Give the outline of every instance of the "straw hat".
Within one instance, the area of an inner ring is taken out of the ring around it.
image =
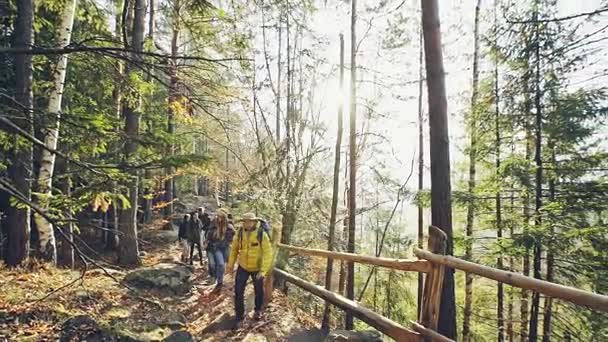
[[[243,214],[240,221],[257,221],[260,219],[253,213],[247,213]]]

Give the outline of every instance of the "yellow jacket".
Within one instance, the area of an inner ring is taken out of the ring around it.
[[[238,265],[249,272],[260,272],[260,276],[265,276],[270,270],[272,259],[272,246],[269,238],[267,234],[262,232],[262,239],[261,244],[258,240],[258,230],[262,228],[258,227],[250,231],[245,231],[242,227],[237,230],[232,243],[228,263],[228,270],[231,271],[234,269],[234,265],[238,260]]]

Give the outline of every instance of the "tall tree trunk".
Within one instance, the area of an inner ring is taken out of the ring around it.
[[[140,264],[137,236],[137,214],[138,200],[139,178],[138,170],[129,170],[130,177],[128,187],[128,198],[131,206],[122,210],[120,217],[119,230],[121,234],[118,255],[120,264],[127,265]],[[125,121],[125,133],[126,137],[125,150],[125,160],[129,162],[133,161],[138,148],[138,143],[140,114],[138,112],[141,106],[135,101],[127,101],[123,107],[123,114]],[[145,27],[146,5],[146,0],[134,0],[133,17],[132,41],[131,48],[133,51],[131,58],[135,61],[127,64],[127,73],[136,72],[136,62],[141,61],[142,58],[140,53],[143,49]]]
[[[52,78],[53,87],[51,88],[47,110],[50,116],[55,118],[48,127],[43,127],[45,146],[53,150],[56,150],[59,137],[62,98],[67,67],[68,55],[64,54],[59,56]],[[55,154],[43,149],[41,153],[39,170],[37,180],[37,188],[38,195],[34,196],[34,201],[41,206],[44,210],[48,209],[50,198],[52,195],[52,181],[55,164]],[[38,257],[54,264],[57,262],[57,253],[53,225],[38,213],[34,213],[34,219],[39,236],[39,242]],[[57,39],[56,48],[61,49],[70,44],[70,42],[77,0],[70,0],[65,5],[62,12],[61,21],[56,32]]]
[[[281,86],[281,65],[282,31],[282,13],[280,13],[278,23],[278,49],[277,72],[277,86],[276,109],[276,139],[278,145],[281,139]]]
[[[422,25],[419,26],[419,60],[418,105],[418,194],[421,194],[424,186],[424,131],[423,127],[424,123],[423,114],[423,87],[424,69],[423,38]],[[419,201],[417,208],[418,244],[418,248],[423,249],[424,229],[424,215],[422,203]],[[420,319],[423,295],[423,273],[418,273],[417,302],[417,317]]]
[[[335,149],[332,200],[329,227],[328,251],[333,251],[335,242],[335,229],[337,217],[337,209],[339,193],[340,171],[340,159],[343,128],[343,107],[342,102],[340,100],[338,110],[338,128]],[[344,38],[342,34],[340,34],[340,88],[340,94],[343,94],[344,70]],[[333,273],[333,259],[329,258],[327,261],[326,275],[325,280],[325,288],[331,292]],[[329,330],[330,326],[330,304],[326,300],[321,328],[324,330]]]
[[[177,104],[179,97],[177,67],[178,60],[177,59],[179,46],[178,42],[180,31],[180,0],[175,0],[173,4],[173,21],[171,45],[170,76],[169,103],[167,117],[167,132],[171,141],[168,147],[168,155],[171,156],[175,154],[175,145],[173,141],[173,137],[175,133],[175,108],[178,108]],[[165,218],[171,220],[174,210],[173,202],[175,197],[174,184],[174,176],[175,170],[172,166],[168,166],[165,170],[165,199],[166,205],[164,209]]]
[[[528,337],[529,299],[529,290],[523,289],[521,290],[520,313],[520,341],[527,341]],[[524,234],[528,234],[529,232],[528,226],[530,221],[530,212],[529,208],[530,202],[530,198],[527,191],[530,189],[530,179],[526,169],[526,174],[524,180],[523,210],[524,230]],[[531,154],[531,132],[529,123],[525,122],[525,160],[527,161],[526,166],[529,163]],[[529,248],[525,247],[524,254],[522,260],[522,271],[523,275],[528,276],[530,275],[530,259]],[[529,108],[523,112],[527,113],[530,112]],[[525,100],[528,104],[530,101]]]
[[[447,245],[446,254],[453,255],[451,197],[450,162],[446,91],[442,52],[438,0],[426,0],[421,2],[423,32],[424,36],[429,119],[431,175],[431,208],[432,224],[443,230],[447,236]],[[446,267],[444,278],[439,317],[438,332],[449,338],[456,339],[456,322],[454,276],[454,270]]]
[[[477,0],[474,18],[474,42],[473,65],[473,78],[469,125],[470,143],[469,152],[468,197],[467,212],[465,234],[466,234],[465,249],[465,256],[466,260],[472,261],[473,257],[473,228],[475,220],[475,199],[474,201],[476,182],[477,140],[477,108],[479,70],[478,66],[479,60],[479,17],[481,0]],[[470,324],[473,296],[473,275],[469,273],[465,273],[465,294],[463,320],[463,341],[468,342],[471,338]]]
[[[494,83],[495,119],[495,169],[496,179],[500,181],[500,171],[501,163],[500,148],[501,144],[500,125],[499,96],[498,73],[498,65],[496,62],[494,71],[495,85]],[[497,282],[497,307],[498,341],[503,342],[505,329],[504,322],[504,290],[502,282]],[[502,208],[501,198],[501,194],[500,190],[496,192],[495,206],[497,233],[497,242],[501,243],[503,235]],[[497,269],[503,269],[503,258],[500,252],[497,259]]]
[[[499,77],[498,68],[498,60],[495,60],[494,71],[494,93],[495,115],[495,173],[497,181],[500,181],[501,153],[500,114]],[[504,288],[502,282],[497,282],[497,318],[498,332],[497,341],[503,342],[505,338],[504,305]],[[499,189],[496,193],[495,206],[497,233],[497,242],[501,244],[503,235],[502,208],[501,197],[501,193]],[[495,2],[494,7],[494,44],[498,45],[497,22],[497,7]],[[499,253],[497,260],[497,269],[503,269],[503,260],[502,253]]]
[[[535,24],[535,83],[535,170],[535,227],[538,231],[542,225],[541,209],[542,205],[542,185],[543,181],[542,158],[542,128],[541,93],[540,84],[541,80],[540,69],[540,24],[537,22]],[[536,341],[538,334],[538,320],[540,304],[540,294],[537,292],[533,292],[531,309],[529,341]],[[541,279],[541,241],[535,237],[533,266],[534,278]],[[535,9],[534,20],[537,21],[539,16],[539,1],[535,0]]]
[[[124,65],[122,61],[116,61],[116,67],[117,73],[115,81],[115,85],[113,91],[114,111],[117,121],[121,117],[123,108],[122,93],[122,88],[121,84],[124,77]],[[115,250],[118,245],[118,232],[120,213],[117,203],[112,203],[110,209],[111,210],[110,221],[111,226],[106,235],[106,250]],[[126,10],[124,6],[121,7],[121,0],[115,0],[115,22],[114,33],[115,39],[122,43],[123,38],[121,32],[123,27],[127,26],[127,23],[122,19],[126,20],[127,16],[124,12]],[[116,135],[120,134],[120,128],[116,126],[115,131]],[[112,180],[112,188],[116,188],[117,186],[116,182]],[[118,160],[120,157],[118,151],[114,157]]]
[[[145,186],[141,192],[142,193],[143,211],[142,223],[147,224],[151,222],[153,218],[153,200],[154,186]],[[154,0],[150,0],[149,9],[148,32],[148,39],[151,45],[154,46],[154,38],[156,24],[155,13],[156,13]],[[153,173],[151,169],[147,168],[144,171],[144,179],[149,180],[153,177]],[[151,67],[147,75],[146,80],[149,82],[153,82],[154,67]],[[152,124],[149,120],[147,129],[150,133],[152,129]]]
[[[32,88],[33,80],[32,55],[18,54],[14,56],[15,74],[15,99],[19,105],[15,112],[14,123],[33,136],[33,127],[31,123],[33,119],[33,92]],[[8,229],[7,235],[8,249],[5,262],[9,266],[17,266],[27,258],[29,253],[30,227],[30,207],[11,206],[7,210],[6,225]],[[31,194],[32,148],[30,144],[18,144],[18,136],[15,132],[10,157],[10,164],[7,171],[8,176],[17,191],[29,201]],[[18,0],[16,4],[17,8],[17,15],[13,37],[13,47],[20,49],[32,47],[34,42],[34,31],[33,27],[34,13],[34,0]]]
[[[357,152],[356,129],[356,70],[357,66],[356,61],[356,46],[357,48],[356,34],[357,0],[352,0],[351,5],[351,41],[350,92],[351,96],[350,101],[350,122],[349,145],[350,152],[349,169],[349,186],[348,221],[348,246],[347,250],[350,254],[355,252],[356,211],[356,174]],[[347,262],[348,269],[346,286],[348,299],[354,300],[355,274],[354,262]],[[346,317],[345,328],[348,330],[352,330],[354,326],[354,322],[352,314],[347,313]]]
[[[531,188],[531,184],[528,167],[530,163],[532,144],[531,146],[532,138],[531,126],[527,117],[531,116],[530,83],[529,71],[530,65],[530,57],[528,52],[526,52],[525,61],[525,67],[526,71],[523,78],[524,94],[524,112],[526,116],[524,120],[525,138],[525,152],[526,168],[522,182],[524,187],[523,196],[523,235],[529,234],[530,212],[530,199],[529,192]],[[521,341],[526,341],[528,337],[529,303],[529,290],[521,289],[520,316],[520,337]],[[522,262],[522,273],[526,276],[530,276],[530,252],[528,247],[525,247]]]
[[[548,342],[551,340],[552,326],[552,308],[553,300],[550,296],[545,298],[544,309],[543,334],[543,342]],[[554,280],[554,254],[553,245],[551,242],[547,248],[546,259],[546,281],[553,282]],[[555,202],[555,174],[549,180],[550,201]],[[556,167],[556,162],[555,147],[552,141],[550,143],[552,164]],[[551,224],[549,233],[552,238],[554,234],[554,226]]]
[[[67,241],[65,238],[59,239],[57,248],[58,256],[58,265],[68,268],[74,268],[74,250],[72,245],[73,241],[73,223],[69,222],[64,225],[63,230],[65,236],[69,239]],[[58,171],[65,176],[59,185],[63,195],[67,197],[71,197],[71,178],[69,175],[69,162],[66,160],[62,160],[57,163]],[[72,217],[70,212],[68,218]]]

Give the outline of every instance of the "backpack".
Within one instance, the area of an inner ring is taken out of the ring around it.
[[[189,223],[188,236],[188,240],[191,242],[195,242],[200,243],[201,237],[201,223],[199,219],[197,218],[191,218]]]
[[[263,241],[263,236],[265,233],[268,237],[270,241],[271,239],[271,234],[270,236],[271,229],[270,225],[267,221],[263,219],[259,219],[259,227],[257,237],[258,243],[260,244],[260,248],[263,248],[262,239]],[[242,244],[243,228],[239,228],[238,230],[239,240],[239,248],[241,248]],[[262,261],[261,256],[262,258],[262,253],[259,253],[257,262],[258,264],[258,268],[262,267],[261,266]]]
[[[259,226],[257,238],[258,241],[261,245],[261,243],[263,239],[263,234],[266,234],[268,237],[270,241],[271,239],[271,229],[270,225],[266,220],[260,219],[259,222]],[[239,247],[242,243],[242,239],[243,229],[239,228],[238,232],[239,236]]]

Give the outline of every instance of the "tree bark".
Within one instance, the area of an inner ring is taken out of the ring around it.
[[[120,213],[117,203],[112,203],[110,209],[111,213],[109,221],[111,226],[106,235],[106,241],[105,250],[113,250],[117,249],[118,243],[118,232]],[[120,119],[123,109],[122,85],[121,84],[124,77],[124,65],[122,61],[116,61],[116,66],[117,74],[115,77],[115,85],[113,91],[113,99],[115,106],[115,113],[116,119]],[[127,14],[122,12],[126,10],[125,6],[122,9],[120,1],[115,0],[115,21],[114,34],[115,38],[119,43],[123,42],[121,33],[122,27],[127,27],[127,22],[123,21],[127,18]],[[116,135],[120,134],[120,128],[116,126],[115,131]],[[117,188],[116,182],[112,180],[112,188]],[[115,158],[118,160],[120,157],[119,152],[116,152]]]
[[[282,22],[282,15],[283,14],[279,13],[278,30],[278,50],[277,73],[277,87],[276,110],[276,139],[278,145],[281,139],[281,104],[281,62],[282,28],[281,26]]]
[[[58,145],[61,114],[62,98],[67,67],[68,57],[67,53],[59,56],[52,78],[52,82],[53,86],[49,95],[49,101],[47,109],[48,114],[54,118],[48,127],[43,127],[44,135],[44,145],[50,149],[56,150]],[[34,203],[39,204],[43,210],[49,209],[49,202],[52,195],[52,185],[53,173],[55,165],[55,154],[46,149],[42,149],[41,153],[39,170],[37,179],[38,195],[34,196]],[[39,246],[37,256],[43,260],[50,262],[54,264],[57,262],[57,254],[54,230],[52,224],[39,214],[35,212],[33,216],[39,236]],[[66,3],[61,16],[61,21],[56,32],[58,39],[56,47],[60,49],[70,44],[72,30],[77,2],[77,0],[71,0]]]
[[[72,244],[74,240],[73,237],[73,223],[70,222],[65,224],[63,228],[63,232],[68,239],[63,238],[58,240],[57,253],[58,251],[58,259],[57,261],[58,265],[68,268],[74,268],[74,250]],[[69,175],[69,162],[65,160],[62,160],[57,163],[58,171],[65,176],[59,185],[60,188],[64,196],[69,197],[71,196],[71,178]],[[71,214],[67,217],[71,218]]]
[[[333,182],[332,201],[329,226],[329,231],[328,250],[333,252],[335,241],[335,231],[337,216],[337,209],[339,193],[341,148],[343,129],[343,109],[342,102],[340,100],[338,110],[338,126],[335,150]],[[340,33],[340,85],[339,83],[340,94],[343,94],[344,70],[344,37]],[[333,259],[329,258],[328,257],[325,281],[325,288],[330,291],[332,287],[333,265]],[[321,327],[324,330],[329,330],[330,326],[330,303],[326,301]]]
[[[546,297],[544,305],[543,335],[542,342],[550,342],[552,330],[552,309],[553,299],[550,297]],[[550,243],[547,249],[546,258],[546,280],[550,282],[554,282],[554,249],[552,243]],[[550,201],[555,202],[555,174],[549,180]],[[555,146],[551,141],[549,145],[551,149],[551,157],[553,165],[556,165]],[[554,226],[551,224],[549,233],[552,238],[554,234]]]
[[[171,56],[169,73],[170,75],[169,102],[167,117],[167,132],[171,141],[168,147],[168,155],[171,156],[175,154],[175,145],[172,139],[175,133],[175,109],[178,108],[179,94],[177,69],[178,43],[180,31],[180,0],[174,0],[172,36],[171,43]],[[175,197],[174,188],[174,174],[175,170],[172,166],[168,166],[165,170],[165,199],[166,205],[164,209],[165,218],[171,220],[174,210],[173,202]]]
[[[474,196],[476,184],[477,139],[477,112],[476,108],[478,95],[478,88],[479,70],[478,66],[479,60],[479,17],[481,0],[477,0],[474,18],[474,42],[473,65],[473,78],[469,126],[470,142],[469,151],[468,198],[466,224],[465,232],[466,236],[465,247],[465,259],[472,262],[473,256],[473,229],[475,218],[475,207]],[[473,295],[473,275],[465,272],[465,292],[463,322],[463,341],[468,342],[471,338],[470,325]]]
[[[495,115],[495,173],[497,181],[500,180],[501,154],[500,113],[500,107],[498,62],[496,59],[494,67],[494,93]],[[504,290],[503,283],[497,282],[497,323],[498,327],[497,332],[497,341],[503,342],[505,338],[504,305]],[[503,235],[502,208],[500,189],[496,193],[495,206],[497,233],[497,242],[501,243]],[[498,44],[497,25],[497,8],[495,2],[494,13],[494,20],[495,24],[493,33],[496,46]],[[497,268],[503,270],[503,259],[500,252],[497,259]]]
[[[535,25],[535,77],[535,170],[535,227],[538,231],[542,225],[541,209],[542,205],[542,185],[543,181],[542,158],[542,119],[541,96],[540,53],[540,25],[537,21]],[[533,292],[531,309],[529,341],[536,341],[538,336],[538,320],[540,304],[540,294],[537,292]],[[533,266],[534,278],[541,279],[541,242],[535,237]],[[536,22],[539,16],[539,1],[535,0],[535,12],[534,16]]]
[[[431,173],[431,208],[432,224],[443,230],[447,236],[447,242],[446,255],[453,255],[451,195],[449,139],[447,113],[447,103],[443,62],[438,4],[438,0],[426,0],[421,2],[423,33],[424,37],[429,118]],[[454,282],[454,270],[446,266],[444,278],[439,317],[439,333],[449,338],[456,339],[456,320]]]
[[[418,115],[418,194],[421,195],[424,185],[424,131],[423,127],[424,123],[423,112],[423,89],[424,67],[423,38],[422,25],[420,25],[419,32],[419,62]],[[418,243],[418,248],[423,249],[424,230],[423,205],[419,202],[417,209]],[[423,292],[423,277],[424,277],[423,273],[418,273],[417,304],[417,317],[419,321],[422,308]]]
[[[357,0],[352,0],[351,5],[351,41],[350,92],[351,96],[350,101],[350,123],[349,146],[350,150],[349,171],[349,186],[348,217],[348,240],[347,251],[351,253],[355,252],[356,211],[356,174],[357,152],[356,129],[356,70],[357,66],[356,61],[356,49],[357,45],[356,36]],[[350,262],[346,264],[348,269],[346,287],[348,299],[354,300],[355,274],[354,262]],[[353,315],[347,313],[346,317],[345,328],[351,331],[354,327]]]
[[[128,198],[131,206],[122,210],[120,217],[119,231],[121,232],[118,254],[119,263],[123,265],[133,265],[140,264],[137,236],[137,214],[139,182],[139,175],[137,170],[131,170],[128,188]],[[138,149],[138,143],[140,114],[138,113],[140,106],[139,101],[126,101],[123,107],[123,114],[125,121],[125,132],[126,138],[125,149],[125,160],[133,160]],[[132,41],[131,47],[133,51],[132,57],[135,62],[140,61],[142,58],[140,53],[143,49],[145,27],[146,5],[146,0],[134,0],[133,18]],[[136,66],[131,64],[127,64],[127,74],[135,72]]]
[[[33,78],[32,55],[18,54],[14,56],[15,74],[15,99],[20,106],[16,109],[14,123],[33,136],[33,127],[31,123],[33,119]],[[7,234],[8,248],[5,263],[11,267],[19,265],[28,257],[29,251],[30,227],[30,211],[29,207],[20,208],[12,205],[8,208],[6,223],[8,230]],[[29,143],[23,144],[14,133],[13,145],[10,155],[10,164],[7,171],[8,176],[15,187],[28,201],[31,196],[32,147]],[[33,27],[34,13],[34,0],[20,0],[16,2],[17,10],[17,15],[13,37],[13,47],[18,48],[30,48],[34,42],[34,31]]]

